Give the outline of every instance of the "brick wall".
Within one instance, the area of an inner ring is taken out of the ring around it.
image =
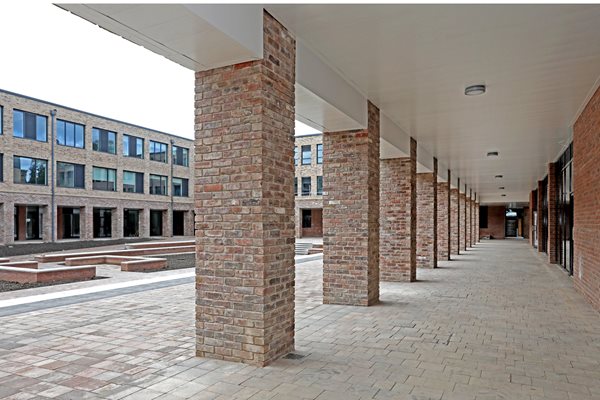
[[[438,260],[448,260],[449,253],[448,248],[448,236],[449,232],[448,227],[448,192],[449,182],[441,182],[437,184],[437,238]]]
[[[436,219],[437,210],[436,201],[436,195],[437,187],[436,178],[434,173],[419,173],[417,176],[417,267],[424,268],[435,268],[437,265],[437,256],[435,243]]]
[[[379,110],[369,101],[368,106],[368,128],[364,130],[324,133],[324,178],[323,239],[324,247],[323,270],[323,302],[327,304],[370,305],[377,303],[379,299],[379,181],[380,177],[379,152]]]
[[[488,206],[488,215],[487,228],[482,228],[480,232],[480,236],[489,236],[493,239],[505,239],[505,215],[506,211],[505,206]]]
[[[196,353],[200,356],[247,363],[263,366],[294,349],[294,225],[293,160],[295,57],[295,39],[265,11],[264,16],[264,59],[196,73],[196,145],[195,186],[197,267],[196,272]]]
[[[574,209],[574,271],[573,275],[575,287],[596,309],[600,310],[600,203],[600,106],[600,89],[595,93],[574,125],[573,157]]]
[[[558,237],[558,194],[559,186],[558,188],[556,164],[551,162],[548,166],[548,254],[548,261],[551,263],[559,263],[559,252],[557,243]]]
[[[451,211],[450,216],[451,228],[450,232],[451,236],[451,254],[455,255],[459,254],[459,227],[460,223],[459,216],[459,192],[457,188],[453,188],[449,191],[451,192],[450,201],[450,207]]]
[[[542,196],[543,188],[542,181],[538,181],[538,185],[537,192],[538,196],[537,199],[537,214],[538,218],[537,229],[538,247],[537,248],[538,252],[543,252],[542,245],[543,232],[542,213]]]

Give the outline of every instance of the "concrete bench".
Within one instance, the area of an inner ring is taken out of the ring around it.
[[[0,264],[5,263],[11,261],[7,258],[0,258]]]
[[[96,268],[91,266],[71,267],[65,267],[41,269],[36,269],[12,267],[0,266],[0,281],[15,282],[23,284],[26,283],[50,283],[64,281],[80,281],[92,279],[96,276]]]
[[[65,259],[65,265],[70,266],[75,266],[99,264],[119,265],[122,271],[134,272],[158,270],[163,269],[167,267],[167,260],[163,258],[138,257],[126,256],[105,255],[103,256],[74,257]]]
[[[127,244],[125,249],[135,249],[152,248],[169,247],[190,246],[195,245],[195,240],[184,240],[186,241],[154,242],[147,242]]]
[[[12,262],[0,262],[0,266],[12,267],[19,268],[38,269],[38,262],[34,261],[16,261]]]
[[[95,251],[75,253],[49,254],[35,256],[35,260],[39,262],[60,262],[64,261],[68,258],[81,257],[104,256],[110,255],[121,256],[140,256],[158,254],[165,254],[190,252],[195,251],[195,245],[188,245],[186,246],[163,247],[157,248],[131,249],[119,250],[113,250]]]

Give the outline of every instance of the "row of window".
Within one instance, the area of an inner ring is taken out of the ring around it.
[[[301,196],[307,196],[311,195],[311,177],[301,177]],[[323,176],[316,176],[316,195],[323,195]],[[294,178],[294,185],[295,195],[298,196],[298,178]]]
[[[42,185],[47,185],[47,160],[24,157],[13,156],[14,183]],[[80,164],[57,162],[57,186],[68,188],[85,188],[85,166]],[[93,190],[117,191],[117,169],[98,167],[94,166],[92,172],[92,186]],[[123,171],[123,192],[134,193],[144,193],[144,173],[131,171]],[[157,195],[168,195],[168,176],[149,174],[149,193]],[[189,179],[173,177],[172,182],[172,196],[189,197]],[[3,178],[2,169],[3,155],[0,153],[0,182]]]
[[[294,162],[296,166],[300,163],[298,162],[301,161],[301,165],[311,165],[312,161],[312,145],[303,145],[299,148],[297,145],[294,149]],[[318,165],[323,163],[323,144],[317,144],[316,147],[317,156],[316,159]]]
[[[45,116],[19,110],[13,110],[13,136],[15,137],[47,142],[47,117]],[[59,145],[78,148],[85,148],[85,129],[84,125],[59,119],[56,121],[56,141]],[[92,147],[94,151],[116,154],[117,142],[117,133],[107,130],[94,127],[92,131]],[[144,158],[144,139],[123,133],[122,146],[122,154],[127,157]],[[149,159],[160,162],[168,163],[168,144],[149,140]],[[188,167],[189,163],[189,149],[173,145],[171,153],[173,164]],[[0,134],[2,134],[3,110],[0,106]]]

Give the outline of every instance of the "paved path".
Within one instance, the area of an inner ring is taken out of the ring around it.
[[[321,261],[310,261],[297,266],[296,352],[302,359],[283,359],[266,368],[194,358],[194,285],[189,283],[39,310],[0,318],[0,399],[96,399],[291,399],[518,399],[600,399],[600,316],[572,289],[570,280],[558,267],[545,264],[524,242],[490,240],[436,270],[419,270],[420,283],[382,283],[382,304],[369,308],[321,305]]]

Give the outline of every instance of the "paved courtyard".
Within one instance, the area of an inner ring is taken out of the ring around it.
[[[545,264],[525,242],[509,241],[484,241],[453,262],[443,262],[438,270],[418,270],[419,283],[381,283],[381,304],[370,308],[321,305],[321,261],[305,262],[297,266],[296,353],[299,357],[283,359],[266,368],[194,358],[194,286],[190,278],[173,280],[168,286],[143,285],[130,292],[43,307],[23,309],[13,308],[12,314],[0,317],[0,398],[5,399],[255,399],[346,399],[600,399],[600,317],[573,289],[569,278],[558,267]]]

